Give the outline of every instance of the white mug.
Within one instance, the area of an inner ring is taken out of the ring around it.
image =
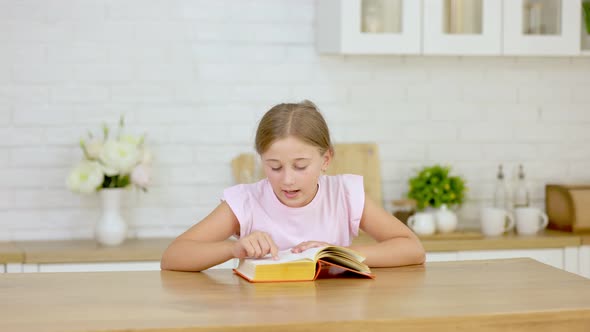
[[[541,210],[536,208],[528,207],[515,208],[516,230],[519,235],[533,235],[544,229],[548,224],[548,216]]]
[[[407,224],[416,234],[421,235],[431,235],[435,233],[436,229],[435,217],[434,214],[426,212],[418,212],[411,216],[407,220]]]
[[[486,236],[500,236],[505,232],[509,231],[513,229],[515,225],[514,219],[508,211],[503,209],[490,207],[483,207],[480,213],[481,231]]]

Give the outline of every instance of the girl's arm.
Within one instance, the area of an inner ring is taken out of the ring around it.
[[[238,233],[240,228],[237,218],[225,200],[204,219],[179,236],[171,243],[162,256],[161,269],[166,270],[189,271],[201,271],[226,261],[232,258],[242,258],[246,257],[259,258],[270,253],[274,258],[278,257],[278,248],[269,234],[255,231],[241,238],[237,241],[227,240],[231,236]]]
[[[235,242],[228,239],[239,231],[239,222],[229,206],[226,202],[222,202],[206,217],[201,221],[176,238],[169,246],[164,253],[161,260],[161,268],[165,270],[192,271],[200,271],[224,262],[234,257],[233,256],[232,249]]]
[[[365,203],[359,227],[378,242],[374,244],[360,245],[351,246],[351,248],[360,252],[366,257],[365,263],[371,267],[388,267],[419,264],[425,263],[425,252],[423,247],[416,235],[400,221],[365,195]]]

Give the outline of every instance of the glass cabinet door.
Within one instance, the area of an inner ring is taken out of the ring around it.
[[[322,53],[361,54],[419,54],[421,50],[421,0],[318,0],[317,21],[318,34],[317,39],[318,50]]]
[[[580,36],[581,4],[580,0],[509,0],[504,2],[504,38],[503,53],[509,55],[576,55],[580,53]]]
[[[502,13],[500,0],[424,0],[424,54],[437,54],[484,55],[499,55],[501,51],[501,42],[502,34],[501,29]]]

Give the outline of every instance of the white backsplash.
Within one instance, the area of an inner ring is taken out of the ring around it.
[[[239,153],[252,150],[256,121],[273,103],[309,99],[317,103],[327,118],[335,142],[376,141],[380,148],[384,199],[387,204],[405,193],[407,180],[419,166],[437,163],[447,164],[467,179],[469,200],[459,213],[461,227],[477,225],[478,208],[491,203],[496,165],[504,163],[509,181],[515,178],[518,163],[524,164],[535,206],[543,207],[544,185],[549,182],[590,182],[590,57],[538,57],[318,56],[314,49],[314,0],[218,1],[29,1],[0,1],[0,240],[23,239],[61,239],[90,237],[98,212],[98,197],[74,195],[65,189],[65,176],[80,157],[79,138],[89,130],[97,131],[103,121],[114,124],[122,113],[132,131],[149,134],[147,141],[155,156],[155,183],[148,193],[131,193],[126,203],[132,237],[175,236],[206,215],[218,202],[223,188],[232,184],[229,160]]]

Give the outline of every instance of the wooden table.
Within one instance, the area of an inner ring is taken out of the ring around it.
[[[314,282],[250,284],[227,270],[215,270],[199,273],[161,271],[127,272],[0,274],[0,331],[218,331],[222,330],[257,331],[421,331],[590,331],[590,280],[551,267],[529,259],[429,263],[425,266],[374,269],[377,279],[325,279]]]

